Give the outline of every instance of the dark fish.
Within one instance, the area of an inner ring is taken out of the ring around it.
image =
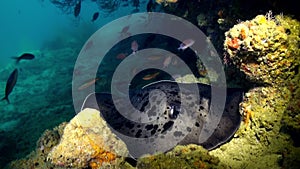
[[[99,16],[99,12],[95,12],[93,15],[92,20],[90,21],[94,22]]]
[[[160,151],[171,149],[177,145],[198,144],[209,150],[213,149],[228,141],[232,137],[239,127],[241,120],[241,116],[239,112],[239,104],[242,100],[243,92],[241,89],[231,88],[227,89],[226,101],[224,110],[219,109],[219,105],[211,105],[211,97],[212,87],[208,85],[198,83],[196,84],[184,84],[165,80],[152,83],[143,87],[142,89],[137,89],[129,91],[129,97],[130,101],[126,102],[127,97],[119,99],[121,97],[115,97],[113,102],[112,95],[108,93],[93,93],[86,97],[81,109],[88,108],[92,108],[100,110],[102,116],[116,135],[125,142],[129,150],[131,156],[137,158],[145,154],[153,154]],[[217,124],[216,128],[211,130],[212,134],[209,134],[205,125],[210,124],[214,121],[217,116],[221,118]],[[132,117],[136,117],[136,113],[139,114],[138,119],[133,120],[124,117],[124,115]],[[198,87],[199,93],[195,93],[193,89],[193,85]],[[121,105],[117,111],[114,103]],[[201,136],[208,137],[205,141]],[[179,89],[178,84],[184,87]],[[121,114],[118,110],[123,110]],[[194,122],[189,121],[193,118]]]
[[[24,60],[31,60],[35,58],[36,57],[32,54],[28,53],[23,53],[21,56],[17,57],[13,57],[11,58],[16,59],[17,64],[20,60],[26,59]]]
[[[132,3],[133,1],[133,6],[137,9],[140,5],[140,1],[138,0],[133,0]]]
[[[10,75],[7,81],[6,86],[5,93],[5,97],[0,100],[7,100],[8,103],[10,103],[8,97],[9,95],[12,91],[17,81],[18,75],[18,71],[16,68]]]
[[[74,9],[74,16],[77,17],[78,17],[79,13],[80,15],[81,5],[81,0],[77,1],[77,2]]]
[[[152,0],[149,0],[146,7],[147,8],[147,12],[152,12],[153,10],[153,8],[154,4]]]

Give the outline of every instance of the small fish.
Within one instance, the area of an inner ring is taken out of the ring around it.
[[[149,80],[153,79],[159,75],[160,73],[161,72],[157,72],[153,74],[149,74],[143,77],[142,79],[145,80]]]
[[[17,57],[13,57],[11,58],[16,59],[17,64],[20,60],[26,59],[24,60],[31,60],[35,58],[36,57],[32,54],[28,53],[23,53],[21,56]]]
[[[128,26],[124,26],[126,27],[123,27],[120,33],[122,34],[126,34],[128,31],[130,27]]]
[[[137,41],[134,40],[131,44],[131,48],[133,52],[134,55],[138,49],[139,45],[138,45]]]
[[[163,64],[163,68],[164,68],[168,67],[171,62],[172,59],[171,56],[169,56],[164,60]]]
[[[84,50],[85,52],[94,46],[93,41],[91,40],[85,45]]]
[[[118,59],[122,59],[126,58],[126,54],[122,53],[119,54],[115,57]]]
[[[77,17],[79,16],[81,8],[81,0],[77,1],[77,2],[74,9],[74,16]]]
[[[92,79],[81,85],[78,89],[78,90],[82,90],[87,88],[92,85],[96,83],[97,80],[98,82],[99,78],[95,78],[93,79]]]
[[[8,103],[10,103],[9,99],[8,98],[9,95],[12,91],[17,81],[18,75],[18,71],[16,68],[10,75],[7,81],[6,86],[5,93],[5,97],[1,99],[1,101],[3,100],[7,100]]]
[[[187,39],[183,41],[180,45],[178,49],[179,50],[184,50],[191,46],[195,43],[195,41],[191,39]]]
[[[161,59],[161,56],[155,55],[151,56],[150,56],[146,59],[153,61],[155,61]]]
[[[178,63],[177,59],[174,59],[172,63],[172,65],[177,65]]]
[[[129,32],[128,31],[130,27],[128,26],[124,26],[126,27],[123,27],[120,33],[120,37],[124,37],[129,36],[132,34]]]
[[[152,0],[149,0],[146,7],[147,11],[148,12],[152,12],[153,10],[153,8],[154,4]]]
[[[92,20],[90,21],[94,22],[96,19],[97,21],[97,19],[99,16],[99,12],[95,12],[93,15]]]

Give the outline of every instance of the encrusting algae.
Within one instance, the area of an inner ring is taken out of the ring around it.
[[[299,102],[300,94],[299,83],[300,75],[299,71],[300,59],[300,52],[299,48],[300,38],[300,24],[298,21],[286,16],[280,15],[273,17],[270,12],[265,16],[259,15],[250,21],[242,22],[236,25],[226,33],[226,39],[224,45],[229,61],[243,72],[250,81],[256,83],[264,85],[259,87],[255,86],[246,93],[244,100],[240,106],[241,112],[244,116],[244,122],[233,138],[229,143],[223,145],[218,149],[208,152],[212,155],[217,156],[220,160],[220,164],[225,163],[231,168],[297,168],[300,163],[298,156],[300,153],[297,143],[298,139],[293,138],[300,130],[299,112],[300,108]]]
[[[271,84],[276,84],[278,85],[284,82],[290,76],[294,76],[294,71],[299,65],[299,57],[295,52],[299,51],[297,41],[299,42],[299,31],[300,29],[299,22],[283,15],[278,15],[273,17],[271,11],[265,15],[260,15],[249,21],[242,22],[236,25],[225,33],[226,39],[225,38],[224,48],[230,61],[246,74],[249,79],[256,82],[261,82]]]
[[[192,144],[191,144],[187,146],[177,146],[172,150],[171,151],[164,154],[159,154],[146,156],[139,159],[137,166],[138,169],[180,169],[184,168],[189,169],[202,169],[219,168],[223,168],[226,166],[219,165],[220,160],[216,157],[209,155],[207,150],[206,150],[200,146]]]
[[[54,164],[58,166],[81,168],[84,168],[89,166],[94,169],[98,168],[104,164],[102,163],[111,163],[118,162],[117,158],[122,158],[128,156],[128,151],[126,147],[125,143],[120,140],[111,132],[106,123],[100,116],[100,112],[94,109],[84,109],[71,120],[64,129],[64,133],[59,144],[52,149],[48,155],[48,159]]]
[[[51,130],[46,130],[38,141],[36,150],[31,153],[25,158],[11,162],[7,167],[10,168],[43,169],[47,168],[58,169],[72,168],[77,169],[90,168],[94,169],[103,168],[130,168],[131,166],[123,160],[125,156],[127,158],[128,152],[125,144],[114,135],[106,125],[106,123],[100,116],[100,112],[94,109],[85,109],[74,117],[69,123],[65,122]]]

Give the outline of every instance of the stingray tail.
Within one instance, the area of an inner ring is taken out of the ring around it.
[[[9,105],[10,102],[7,96],[5,96],[5,97],[1,99],[1,101],[6,100],[8,103]]]

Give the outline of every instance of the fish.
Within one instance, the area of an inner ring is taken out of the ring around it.
[[[172,59],[171,56],[167,56],[169,57],[166,57],[163,63],[163,68],[164,68],[168,67],[171,62]]]
[[[94,46],[93,40],[89,40],[91,41],[88,41],[84,48],[84,50],[85,52],[90,49]]]
[[[152,12],[153,10],[153,8],[154,4],[152,0],[149,0],[146,7],[147,12]]]
[[[129,25],[125,26],[124,26],[121,31],[122,32],[118,32],[120,33],[120,37],[130,36],[132,34],[129,32],[128,31],[130,27]]]
[[[129,26],[128,24],[127,26],[123,27],[120,33],[122,34],[126,34],[128,31],[130,27]]]
[[[131,49],[133,52],[134,55],[138,49],[139,45],[138,45],[137,41],[134,40],[131,44]]]
[[[81,9],[81,0],[78,0],[75,6],[74,11],[74,16],[77,17],[79,16]]]
[[[146,59],[153,61],[155,61],[161,59],[163,57],[156,55],[152,55],[154,56],[150,56]]]
[[[94,22],[96,19],[97,21],[97,19],[99,16],[99,12],[95,12],[93,15],[92,20],[90,21]]]
[[[98,82],[99,78],[94,78],[90,80],[89,80],[83,84],[79,87],[78,86],[78,90],[82,90],[87,88],[92,85],[96,83],[97,80]]]
[[[12,57],[12,58],[17,60],[16,61],[18,64],[20,60],[31,60],[35,58],[35,56],[33,54],[29,53],[24,53],[20,56],[16,57]]]
[[[18,75],[18,69],[15,69],[10,75],[7,81],[5,91],[5,97],[1,99],[1,101],[4,100],[6,100],[9,104],[10,102],[8,98],[9,95],[12,91],[17,81]]]
[[[141,79],[146,80],[150,80],[156,78],[160,73],[161,72],[157,72],[155,73],[146,75]]]
[[[198,83],[191,84],[174,82],[169,80],[161,80],[144,86],[140,88],[129,90],[129,103],[127,97],[122,98],[110,93],[90,93],[83,102],[81,109],[90,108],[99,110],[101,117],[105,120],[117,137],[124,141],[128,148],[130,155],[136,159],[146,154],[153,154],[165,150],[169,150],[178,145],[198,144],[208,150],[212,150],[229,141],[233,136],[239,127],[242,120],[242,116],[239,112],[239,105],[243,98],[244,89],[234,88],[227,88],[225,105],[224,110],[220,110],[222,114],[216,128],[206,141],[198,137],[207,134],[207,130],[202,130],[204,125],[209,123],[215,119],[215,113],[210,110],[215,110],[220,106],[211,104],[212,99],[211,95],[212,89],[210,85]],[[139,112],[138,120],[133,120],[125,117],[135,118]],[[193,84],[198,88],[198,93],[193,90]],[[119,103],[120,107],[117,109],[114,103]],[[180,104],[183,99],[187,104]],[[192,117],[195,121],[188,121]],[[178,85],[184,87],[179,89]],[[122,109],[122,114],[118,111]],[[141,113],[145,116],[140,116]],[[185,118],[188,122],[184,121]]]
[[[122,53],[119,54],[115,57],[118,59],[122,59],[126,58],[126,54]]]
[[[187,48],[192,46],[195,42],[193,39],[187,39],[183,41],[178,48],[178,50],[183,50],[187,49]]]

